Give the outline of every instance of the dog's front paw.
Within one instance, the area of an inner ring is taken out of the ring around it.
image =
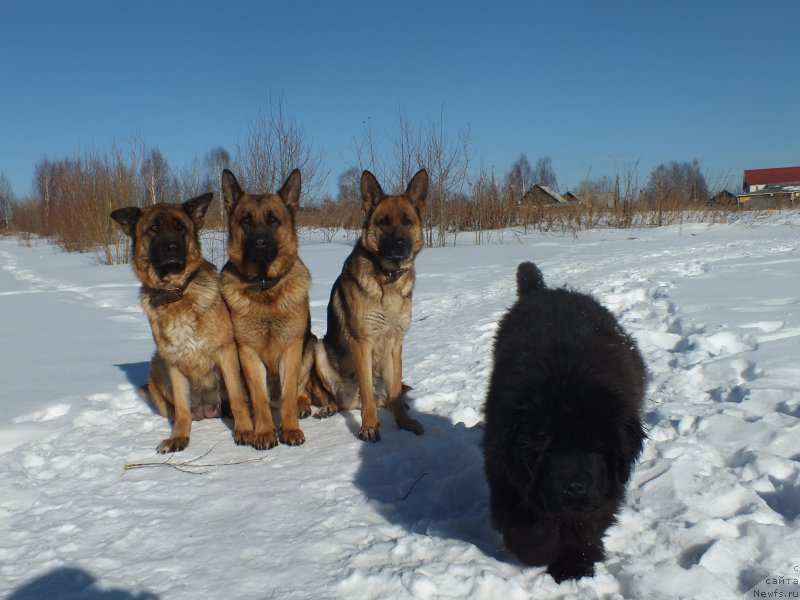
[[[378,426],[373,427],[367,426],[363,426],[359,429],[358,438],[363,441],[378,442],[381,438]]]
[[[252,438],[252,446],[258,450],[268,450],[278,445],[278,440],[274,428],[266,432],[256,432]]]
[[[208,403],[200,403],[193,407],[191,411],[193,421],[198,421],[213,418],[219,418],[222,413],[222,408],[219,402],[210,402]]]
[[[579,579],[583,577],[592,577],[594,574],[594,568],[593,563],[581,559],[573,560],[559,558],[548,566],[547,572],[552,576],[557,583],[570,579]]]
[[[320,408],[314,415],[314,417],[319,419],[328,418],[338,413],[338,408],[336,404],[331,403]]]
[[[252,429],[237,429],[234,433],[234,437],[236,445],[253,445],[253,438],[254,434]]]
[[[298,446],[303,444],[305,440],[304,432],[298,428],[296,429],[281,429],[280,434],[280,440],[283,444],[293,446]]]
[[[171,437],[162,441],[157,448],[157,453],[164,454],[178,452],[183,450],[189,445],[189,437]]]

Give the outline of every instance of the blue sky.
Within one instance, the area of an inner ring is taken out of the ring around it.
[[[727,177],[739,182],[742,169],[800,165],[800,47],[797,36],[800,2],[645,2],[560,1],[556,2],[331,2],[299,0],[270,2],[30,0],[0,0],[0,166],[18,196],[30,192],[34,164],[44,157],[59,159],[139,138],[160,150],[174,169],[220,145],[232,152],[246,138],[249,121],[268,108],[270,96],[282,99],[284,112],[300,121],[314,146],[322,149],[331,192],[339,173],[355,162],[353,145],[368,118],[378,136],[395,131],[400,110],[414,123],[442,118],[450,134],[469,128],[473,158],[503,175],[522,152],[533,161],[549,154],[562,191],[587,177],[613,176],[638,162],[640,185],[658,163],[698,159],[710,184]]]

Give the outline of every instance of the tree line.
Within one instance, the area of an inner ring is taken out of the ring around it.
[[[467,128],[452,133],[445,128],[443,117],[423,123],[413,123],[401,112],[394,132],[376,136],[368,119],[352,146],[352,166],[338,175],[336,197],[325,195],[327,176],[321,151],[315,148],[300,122],[286,114],[279,100],[250,122],[244,141],[231,152],[222,147],[214,147],[188,165],[172,169],[163,154],[139,141],[88,151],[79,156],[54,160],[45,158],[36,163],[31,197],[15,200],[6,176],[0,172],[0,228],[48,237],[68,251],[97,251],[103,263],[127,261],[127,244],[107,216],[120,206],[153,204],[160,201],[177,202],[210,190],[221,199],[219,175],[225,167],[233,170],[246,190],[277,190],[293,168],[300,168],[303,175],[303,194],[299,225],[331,233],[340,228],[358,229],[361,224],[359,181],[362,169],[370,169],[389,192],[400,192],[415,170],[425,166],[432,177],[423,223],[428,245],[441,246],[463,234],[473,235],[477,244],[504,228],[579,229],[592,226],[604,218],[618,227],[632,224],[635,213],[704,207],[710,196],[709,187],[697,161],[664,163],[652,170],[643,186],[638,186],[638,163],[614,175],[582,180],[573,191],[582,201],[579,206],[552,207],[523,200],[536,183],[559,193],[559,185],[551,157],[541,156],[532,164],[523,153],[501,177],[476,159]],[[207,227],[224,230],[226,217],[220,201],[207,217]]]

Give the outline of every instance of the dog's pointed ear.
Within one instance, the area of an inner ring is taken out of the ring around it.
[[[420,169],[414,176],[409,183],[405,193],[415,207],[420,212],[424,209],[429,183],[429,177],[426,169]]]
[[[142,214],[142,210],[137,207],[126,207],[114,210],[110,215],[111,219],[118,223],[125,234],[131,237],[135,237],[136,226]]]
[[[224,168],[221,178],[221,185],[226,212],[229,216],[233,211],[236,205],[243,194],[243,192],[234,175],[230,170]]]
[[[286,206],[290,209],[292,213],[295,213],[299,207],[299,202],[301,191],[301,173],[299,169],[294,169],[287,178],[282,187],[278,192]]]
[[[369,212],[385,195],[380,185],[374,175],[369,170],[364,170],[361,176],[360,184],[360,188],[362,199],[362,207],[365,212]]]
[[[208,208],[213,198],[213,193],[206,193],[190,199],[182,203],[183,210],[187,213],[194,223],[198,230],[201,228]]]

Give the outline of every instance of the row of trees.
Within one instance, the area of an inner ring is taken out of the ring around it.
[[[220,174],[223,168],[233,168],[246,190],[276,190],[295,167],[303,172],[304,201],[313,204],[321,200],[327,174],[322,170],[322,154],[313,148],[301,125],[284,113],[281,102],[271,103],[268,111],[259,114],[250,124],[245,142],[236,148],[233,154],[221,147],[214,148],[185,167],[173,169],[160,151],[137,140],[124,146],[114,144],[105,149],[87,151],[81,156],[57,160],[43,159],[35,165],[32,198],[12,203],[3,211],[2,196],[2,183],[8,179],[0,178],[0,219],[13,217],[15,229],[49,237],[68,251],[83,251],[98,248],[104,263],[126,260],[127,245],[107,216],[113,209],[128,205],[146,206],[160,201],[178,202],[211,190],[221,199]],[[209,213],[205,222],[211,227],[222,228],[226,222],[222,202],[217,202],[217,209]]]
[[[0,173],[0,226],[8,229],[12,214],[15,228],[50,237],[66,249],[83,251],[100,246],[104,262],[123,260],[126,245],[107,216],[117,206],[146,205],[161,201],[176,202],[212,189],[220,198],[219,175],[223,168],[233,168],[246,190],[277,190],[294,167],[303,172],[303,222],[309,226],[360,227],[359,179],[362,169],[372,170],[388,192],[400,192],[418,167],[425,166],[432,177],[424,223],[428,245],[444,245],[448,235],[527,223],[543,217],[542,207],[521,207],[519,201],[535,183],[560,190],[550,156],[539,157],[532,165],[523,153],[501,177],[475,159],[468,128],[449,134],[442,118],[415,125],[401,112],[394,132],[376,135],[368,119],[360,136],[353,140],[353,165],[339,175],[337,199],[324,196],[327,177],[321,151],[315,149],[300,123],[286,115],[279,100],[250,122],[247,137],[232,153],[221,147],[213,148],[187,166],[172,169],[158,148],[146,148],[142,141],[85,153],[79,157],[57,160],[43,159],[36,165],[32,198],[15,203],[7,178]],[[661,164],[651,172],[644,187],[638,187],[638,163],[621,174],[582,181],[575,192],[586,199],[612,192],[618,201],[651,204],[705,204],[710,191],[697,161]],[[225,218],[221,201],[206,220],[211,227],[223,228]]]

